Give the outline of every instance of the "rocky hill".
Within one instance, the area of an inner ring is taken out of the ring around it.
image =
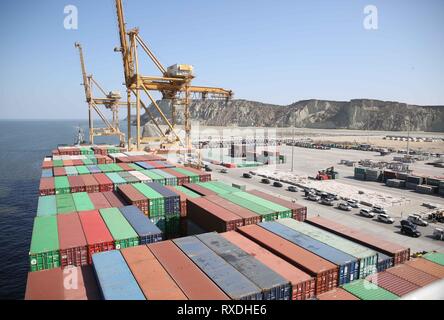
[[[343,129],[398,131],[407,131],[409,127],[414,131],[444,131],[444,106],[425,106],[411,105],[403,103],[365,99],[357,99],[346,102],[342,101],[310,100],[300,101],[287,106],[274,105],[244,100],[233,100],[228,102],[216,100],[195,100],[191,105],[190,110],[192,119],[200,121],[201,125],[216,126],[258,126],[263,127],[276,126],[291,127],[289,126],[326,129],[332,128]],[[169,110],[169,100],[163,100],[158,102],[164,111]],[[177,112],[177,123],[183,124],[183,113]],[[142,123],[148,122],[148,116],[144,115],[142,119]]]

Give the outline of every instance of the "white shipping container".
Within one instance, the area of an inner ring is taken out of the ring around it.
[[[130,174],[132,175],[144,183],[148,182],[152,182],[152,179],[148,177],[142,173],[138,171],[129,171],[129,175]]]

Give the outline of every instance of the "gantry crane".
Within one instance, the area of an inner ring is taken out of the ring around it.
[[[115,136],[119,137],[120,144],[123,145],[125,142],[125,134],[119,130],[119,119],[118,115],[119,107],[126,106],[127,104],[121,101],[121,97],[120,93],[116,91],[112,91],[108,93],[99,85],[92,75],[87,75],[84,59],[82,45],[76,41],[75,46],[79,52],[83,83],[86,99],[88,105],[89,127],[89,140],[90,144],[94,144],[94,136]],[[94,128],[93,109],[104,123],[105,127],[98,128]],[[99,108],[99,106],[103,106],[112,112],[112,121],[108,120]],[[104,96],[101,98],[97,98],[93,96],[93,89],[94,85]]]
[[[125,83],[127,88],[128,112],[128,134],[127,138],[129,149],[131,139],[130,135],[131,117],[131,94],[135,95],[136,99],[136,147],[139,151],[141,144],[148,140],[140,137],[140,111],[142,106],[155,124],[161,132],[160,140],[165,143],[179,143],[191,151],[191,126],[189,106],[191,101],[191,95],[195,96],[198,95],[203,99],[211,98],[216,99],[231,99],[233,95],[233,91],[219,88],[196,86],[190,85],[194,78],[192,65],[176,64],[166,69],[159,61],[139,34],[139,29],[135,28],[127,31],[124,16],[122,0],[116,0],[117,17],[118,23],[120,42],[120,47],[115,49],[115,51],[120,51],[122,56],[124,69]],[[160,72],[160,76],[146,76],[139,73],[139,64],[138,47],[140,46]],[[179,106],[183,106],[184,112],[185,142],[181,141],[179,136],[175,130],[176,113]],[[152,90],[162,93],[162,99],[169,99],[171,108],[171,122],[167,117],[151,94]],[[148,107],[142,101],[142,94],[146,95],[151,103],[160,115],[160,117],[167,126],[167,130],[162,131],[157,121],[151,114]]]

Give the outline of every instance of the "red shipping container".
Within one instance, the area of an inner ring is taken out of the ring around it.
[[[267,230],[257,225],[250,225],[238,228],[238,232],[293,265],[312,276],[315,278],[316,285],[315,294],[317,295],[331,290],[338,286],[338,266],[290,242]]]
[[[111,179],[103,173],[95,173],[97,174],[93,174],[94,179],[96,180],[99,185],[99,191],[102,192],[113,191],[114,189],[114,185]]]
[[[70,185],[71,191],[71,193],[83,192],[87,191],[86,190],[85,184],[81,176],[69,176],[67,177]]]
[[[84,211],[79,213],[80,219],[87,242],[88,248],[88,263],[91,264],[92,262],[92,256],[94,253],[106,251],[113,250],[115,249],[114,244],[114,240],[100,214],[96,209],[92,211]]]
[[[126,200],[129,204],[137,206],[145,215],[149,215],[149,210],[148,199],[143,195],[136,189],[132,186],[132,185],[129,184],[125,185],[119,185],[117,188],[118,193]]]
[[[391,292],[396,295],[400,296],[400,297],[418,289],[418,286],[410,282],[392,274],[388,272],[382,272],[370,275],[365,279]]]
[[[96,156],[97,164],[106,164],[107,157],[103,155],[99,154],[97,155]]]
[[[348,292],[340,288],[335,289],[322,294],[317,297],[317,300],[322,300],[345,301],[350,300],[354,301],[356,300],[360,300],[360,299]]]
[[[243,225],[243,220],[237,215],[203,198],[196,198],[194,199],[187,199],[187,209],[188,217],[199,226],[210,232],[212,231],[223,232],[234,230]]]
[[[306,221],[311,224],[336,234],[365,246],[372,248],[374,250],[379,251],[394,258],[394,266],[409,260],[410,256],[410,249],[387,241],[382,239],[378,236],[362,232],[356,229],[345,226],[328,219],[318,216],[307,219]]]
[[[260,223],[262,219],[261,216],[245,208],[237,205],[218,196],[211,195],[213,196],[206,196],[205,199],[225,209],[230,211],[241,218],[243,221],[243,225],[247,225]]]
[[[185,193],[181,192],[172,186],[166,186],[164,187],[175,193],[179,195],[180,199],[180,216],[183,218],[187,216],[187,205],[186,201],[188,197]]]
[[[61,262],[61,266],[65,267],[69,265],[80,266],[88,264],[88,256],[87,243],[79,217],[77,213],[71,213],[69,214],[57,215],[58,232],[60,252]]]
[[[87,174],[79,176],[82,178],[85,185],[86,192],[89,193],[93,193],[98,192],[100,191],[99,184],[91,174]]]
[[[66,171],[64,167],[54,167],[53,170],[53,174],[55,177],[60,176],[67,176]]]
[[[47,160],[49,161],[43,161],[41,167],[43,169],[48,169],[53,168],[53,161],[51,160]]]
[[[40,182],[39,189],[40,196],[55,195],[55,190],[54,179],[53,177],[49,177],[47,178],[41,178]]]
[[[125,171],[133,171],[134,169],[130,167],[127,163],[118,163],[117,165]]]
[[[112,207],[106,198],[103,194],[104,193],[93,193],[89,194],[89,197],[94,206],[95,209],[97,210],[105,208],[110,208]]]
[[[401,278],[410,282],[420,287],[423,287],[432,283],[440,279],[432,275],[423,271],[409,266],[404,264],[400,264],[386,270],[386,272],[390,273]]]
[[[215,192],[200,186],[195,184],[184,184],[183,186],[192,191],[202,196],[217,195],[217,193]]]
[[[200,182],[206,182],[211,181],[211,174],[191,167],[184,167],[182,168],[191,172],[195,173],[199,175]]]
[[[256,190],[248,191],[248,193],[255,195],[264,199],[275,203],[288,208],[292,210],[292,215],[293,219],[297,220],[302,222],[306,220],[307,214],[307,207],[299,204],[295,203],[282,199],[261,191]]]
[[[73,160],[63,160],[63,166],[73,166],[74,164],[73,165]]]
[[[83,161],[79,159],[75,159],[74,161],[73,159],[73,166],[81,166],[83,165]]]
[[[442,279],[444,278],[444,266],[442,266],[426,259],[420,258],[422,259],[416,259],[406,262],[406,265],[411,266],[409,267],[415,268],[432,275],[437,278]]]
[[[127,205],[124,201],[124,200],[119,197],[119,195],[112,191],[108,191],[110,192],[106,192],[102,193],[110,204],[111,206],[112,207],[119,208],[123,207]]]
[[[161,170],[172,175],[176,177],[177,179],[177,183],[179,186],[183,186],[182,185],[190,182],[190,177],[186,175],[171,169],[166,168]]]
[[[157,169],[161,169],[166,167],[165,166],[157,162],[153,161],[146,161],[146,163],[152,166]]]

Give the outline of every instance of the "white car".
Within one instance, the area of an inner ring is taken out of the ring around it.
[[[338,204],[338,208],[345,211],[351,211],[352,209],[352,208],[348,203],[344,202]]]
[[[424,227],[428,225],[428,222],[421,218],[420,216],[413,214],[414,215],[409,215],[407,219],[409,221],[416,225],[423,226],[425,226]]]
[[[373,209],[373,212],[380,214],[387,214],[387,212],[385,208],[378,206],[373,206],[372,211]]]
[[[353,208],[358,208],[360,207],[358,201],[356,200],[347,200],[347,203]]]
[[[433,237],[438,240],[444,240],[444,230],[440,228],[435,228],[433,233]]]
[[[321,197],[315,194],[309,194],[308,197],[309,200],[314,201],[318,201],[322,198]]]
[[[389,224],[393,224],[394,223],[394,219],[388,215],[386,214],[378,214],[377,217],[378,220],[385,223]]]
[[[360,215],[361,215],[368,218],[373,218],[375,215],[371,210],[367,209],[361,209],[360,211]]]

